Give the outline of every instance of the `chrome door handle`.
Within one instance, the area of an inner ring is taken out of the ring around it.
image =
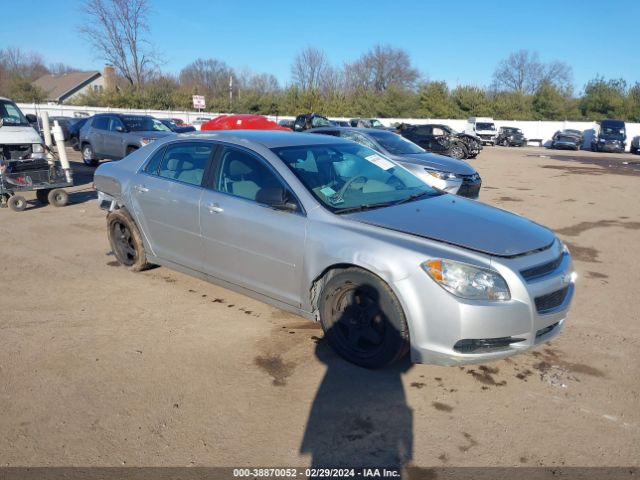
[[[221,213],[225,210],[216,203],[211,203],[207,205],[207,210],[208,208],[209,213]]]
[[[134,188],[137,191],[141,193],[144,193],[149,191],[150,190],[142,185],[135,185]]]

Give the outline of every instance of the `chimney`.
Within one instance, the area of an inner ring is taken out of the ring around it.
[[[116,86],[116,75],[115,70],[113,66],[109,64],[105,64],[103,69],[104,87],[105,91],[111,91],[115,90]]]

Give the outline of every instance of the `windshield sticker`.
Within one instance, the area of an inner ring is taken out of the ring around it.
[[[395,167],[396,165],[392,163],[392,162],[377,154],[373,154],[365,157],[365,159],[384,170],[389,170]]]
[[[322,194],[328,197],[330,197],[336,194],[336,193],[337,192],[330,187],[329,186],[322,188],[320,191]]]

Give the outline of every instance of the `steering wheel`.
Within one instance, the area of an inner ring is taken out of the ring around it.
[[[365,184],[368,180],[368,178],[364,176],[361,175],[350,178],[336,194],[337,199],[338,198],[342,198],[344,194],[350,187],[355,182],[360,179],[364,180]]]

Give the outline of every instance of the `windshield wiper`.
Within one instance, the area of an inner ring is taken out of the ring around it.
[[[409,196],[401,200],[394,203],[394,205],[397,205],[411,202],[412,201],[419,199],[417,198],[436,196],[442,195],[445,192],[440,192],[434,191],[432,192],[428,191],[424,191],[422,192],[416,193]]]
[[[390,206],[396,204],[396,202],[382,202],[384,203],[368,204],[364,204],[356,206],[343,208],[335,210],[333,213],[337,214],[357,212]]]

